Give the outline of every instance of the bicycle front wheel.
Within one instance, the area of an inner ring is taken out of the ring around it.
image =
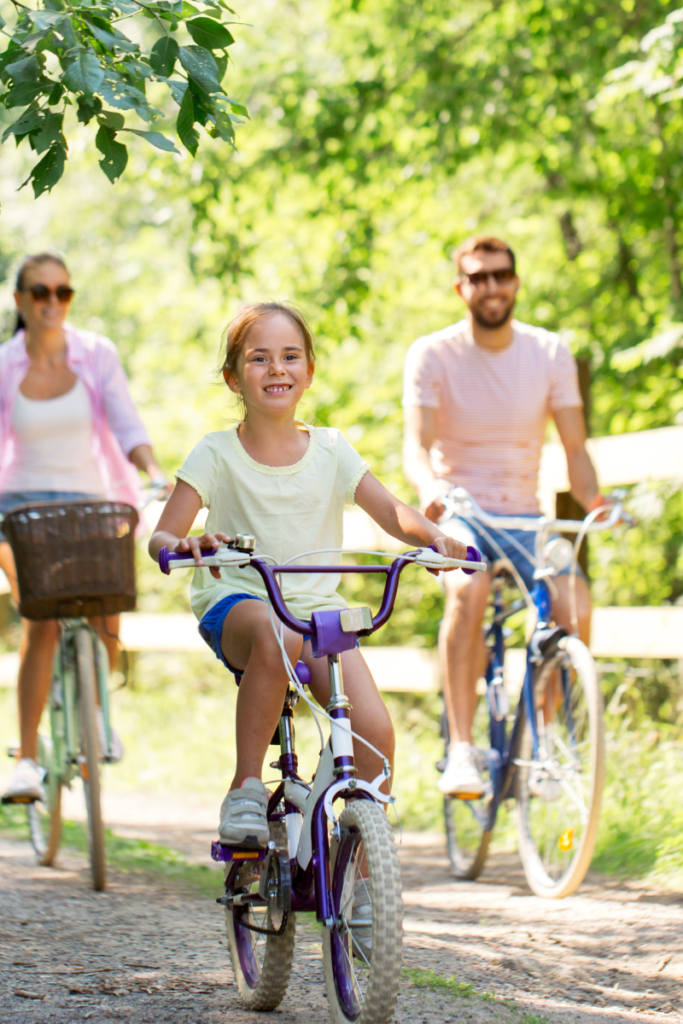
[[[333,924],[323,929],[323,961],[329,1008],[335,1024],[387,1024],[392,1019],[399,990],[402,962],[402,898],[398,856],[391,828],[383,808],[369,801],[355,800],[344,809],[339,820],[339,838],[331,844],[331,884]]]
[[[52,739],[39,735],[38,742],[38,762],[44,773],[43,784],[46,798],[44,803],[40,800],[27,805],[27,812],[31,841],[39,864],[43,866],[51,866],[55,858],[61,838],[61,778]]]
[[[538,756],[534,758],[530,723],[524,720],[517,759],[517,806],[519,851],[529,886],[538,896],[560,898],[570,895],[582,882],[590,864],[596,840],[604,775],[604,742],[603,703],[593,659],[587,647],[575,636],[563,641],[563,650],[543,661],[537,668],[534,681],[535,711],[539,742]]]
[[[79,748],[78,764],[83,783],[87,815],[89,853],[93,888],[97,891],[104,890],[106,879],[106,863],[104,825],[101,811],[100,754],[97,724],[97,708],[96,697],[97,675],[93,637],[89,629],[84,626],[75,632],[79,733]]]
[[[273,1011],[284,997],[290,978],[295,942],[295,915],[284,906],[278,907],[277,893],[276,898],[267,905],[257,904],[226,907],[227,937],[234,974],[241,1000],[248,1009],[259,1011]],[[234,881],[234,894],[248,895],[259,891],[262,864],[246,860]],[[279,850],[287,851],[287,835],[283,825],[270,822],[270,835]],[[282,889],[284,880],[274,874],[268,884]],[[226,866],[226,875],[230,873],[232,864]]]

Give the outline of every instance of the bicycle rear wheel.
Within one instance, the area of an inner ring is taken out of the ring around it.
[[[295,915],[289,911],[286,917],[278,912],[277,899],[273,904],[226,908],[227,935],[232,965],[240,997],[247,1008],[257,1011],[275,1010],[284,996],[289,982],[293,958],[295,938]],[[259,891],[262,864],[246,861],[240,869],[234,884],[234,892],[244,894]],[[270,823],[271,838],[279,850],[287,851],[287,839],[285,827],[278,823]],[[254,926],[275,931],[282,929],[282,934],[264,934],[253,930]],[[280,886],[283,880],[273,876],[271,884]],[[227,864],[226,875],[233,865]]]
[[[393,835],[384,809],[377,804],[363,800],[357,800],[346,806],[339,820],[339,840],[332,843],[331,862],[333,925],[323,929],[323,959],[329,1009],[335,1024],[387,1024],[392,1019],[399,990],[402,961],[402,904],[399,862]]]
[[[481,799],[467,800],[450,796],[444,796],[444,812],[447,849],[452,872],[455,877],[464,880],[474,880],[479,876],[484,866],[492,833],[491,813],[493,794],[493,786],[487,749],[489,745],[488,732],[488,718],[485,700],[479,700],[473,730],[474,742],[478,752],[478,766],[486,787]],[[449,746],[448,723],[444,712],[442,731],[444,735],[446,754]]]
[[[524,720],[517,759],[517,812],[519,851],[529,886],[538,896],[560,898],[572,893],[584,879],[592,857],[598,828],[604,773],[604,743],[603,704],[594,663],[588,648],[577,637],[569,637],[563,643],[563,650],[543,661],[537,668],[534,681],[535,704],[539,738],[539,758],[533,758],[531,729],[528,720]]]
[[[101,810],[100,755],[96,713],[97,706],[96,699],[97,675],[93,636],[88,627],[84,626],[75,631],[76,663],[80,752],[78,759],[79,769],[83,782],[87,816],[89,854],[93,889],[103,891],[106,881],[106,861],[104,827]]]
[[[37,801],[26,806],[31,840],[39,864],[43,866],[51,866],[57,853],[61,836],[61,777],[55,754],[52,738],[38,736],[38,762],[44,773],[43,786],[46,797],[45,802]]]

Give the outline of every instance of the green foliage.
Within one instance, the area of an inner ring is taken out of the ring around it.
[[[446,992],[450,995],[459,998],[471,998],[477,994],[472,984],[459,981],[455,977],[445,978],[433,971],[419,968],[410,968],[403,971],[404,975],[409,978],[412,984],[419,988],[427,988],[435,991]]]
[[[227,49],[236,41],[222,20],[229,9],[223,0],[207,0],[197,7],[175,0],[141,3],[136,0],[103,0],[68,4],[60,0],[45,0],[45,8],[34,10],[16,1],[13,24],[0,19],[0,27],[8,43],[0,55],[0,103],[9,111],[26,108],[4,131],[2,143],[14,136],[17,145],[26,138],[32,151],[47,154],[33,167],[24,184],[31,182],[36,197],[52,189],[63,174],[68,149],[65,117],[75,104],[79,123],[89,124],[94,119],[99,126],[95,142],[103,157],[99,165],[112,183],[120,177],[127,165],[127,148],[117,137],[118,131],[131,131],[159,149],[178,153],[172,141],[159,131],[146,131],[126,123],[125,117],[109,109],[124,110],[144,123],[167,123],[171,105],[180,107],[175,131],[194,156],[199,138],[194,123],[204,127],[210,135],[233,144],[233,123],[247,110],[228,98],[221,83],[227,67]],[[123,21],[132,21],[134,40],[116,27]],[[189,36],[193,43],[181,46],[171,33]],[[163,34],[147,45],[152,28]],[[147,89],[164,108],[152,104]],[[69,133],[73,123],[67,118]]]

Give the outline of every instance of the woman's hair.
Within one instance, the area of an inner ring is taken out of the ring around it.
[[[46,263],[51,262],[61,266],[68,274],[68,269],[65,262],[59,255],[48,252],[44,252],[36,254],[25,256],[18,269],[15,285],[15,289],[20,292],[24,290],[25,283],[26,271],[32,266],[40,266]],[[21,313],[17,313],[17,319],[15,329],[15,333],[26,326]]]
[[[238,359],[249,331],[257,322],[274,315],[282,315],[288,318],[298,329],[301,334],[309,364],[314,364],[315,358],[313,336],[303,314],[289,305],[278,302],[265,302],[248,305],[242,308],[229,324],[224,334],[221,348],[222,354],[221,373],[235,374]]]

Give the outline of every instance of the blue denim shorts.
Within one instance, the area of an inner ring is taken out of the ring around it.
[[[223,664],[236,676],[241,676],[244,670],[235,669],[228,663],[222,651],[221,641],[224,622],[227,616],[234,606],[245,600],[255,600],[265,603],[264,599],[249,593],[240,592],[226,596],[215,604],[201,619],[198,626],[199,633],[213,651],[217,659]],[[303,636],[304,641],[311,639],[311,635],[307,634]]]
[[[17,506],[29,503],[55,501],[68,501],[101,500],[104,496],[87,493],[64,491],[34,491],[30,492],[9,492],[0,494],[0,514],[4,515],[12,509]],[[0,523],[0,542],[5,541],[5,537],[1,530]]]
[[[534,559],[536,532],[516,529],[497,529],[486,525],[485,530],[498,544],[506,558],[513,564],[530,592],[534,585],[533,575],[536,567]],[[466,545],[472,545],[480,551],[485,561],[492,563],[499,559],[500,555],[482,532],[477,522],[458,517],[454,517],[438,525],[443,532]],[[561,576],[570,574],[570,566],[556,574]],[[577,566],[577,575],[584,576],[582,569]],[[532,515],[518,518],[538,518]]]

